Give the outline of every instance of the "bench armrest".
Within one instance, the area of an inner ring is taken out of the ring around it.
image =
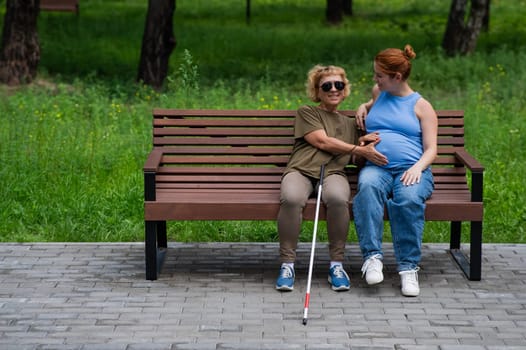
[[[456,156],[470,171],[475,172],[483,172],[484,168],[468,151],[464,149],[461,149],[456,151]]]
[[[157,172],[159,166],[162,158],[163,153],[162,150],[154,148],[150,153],[148,156],[143,168],[143,172]]]
[[[466,149],[461,149],[456,151],[455,155],[471,172],[472,183],[471,184],[471,200],[474,202],[483,202],[483,176],[484,168]]]
[[[143,168],[144,178],[144,197],[145,201],[156,201],[156,174],[160,165],[163,153],[162,150],[154,148],[150,153],[145,163]]]

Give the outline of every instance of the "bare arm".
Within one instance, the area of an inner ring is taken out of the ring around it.
[[[356,112],[356,122],[358,126],[359,129],[364,130],[365,130],[365,120],[367,116],[368,112],[369,112],[380,93],[380,91],[377,85],[375,84],[372,89],[372,98],[368,101],[364,103],[361,104],[358,108]]]
[[[415,108],[415,112],[420,121],[422,131],[423,153],[420,159],[402,175],[401,179],[404,185],[411,185],[415,183],[419,183],[421,178],[421,172],[430,166],[436,157],[437,153],[437,143],[438,121],[436,113],[430,103],[422,98],[417,101]]]
[[[368,143],[367,145],[357,145],[349,144],[333,137],[329,137],[323,129],[318,129],[305,135],[305,140],[315,147],[327,152],[334,154],[351,154],[365,158],[378,165],[383,165],[387,164],[387,158],[382,154],[376,150],[374,146],[379,142],[379,137],[369,136],[373,141]]]

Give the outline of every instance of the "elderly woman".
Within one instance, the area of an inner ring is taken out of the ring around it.
[[[328,280],[333,290],[340,291],[350,289],[350,280],[342,265],[350,220],[349,211],[350,187],[344,169],[350,162],[352,157],[363,157],[376,164],[383,165],[387,163],[387,158],[375,150],[374,146],[379,140],[375,133],[359,138],[355,120],[339,113],[338,107],[350,93],[350,86],[345,71],[341,67],[317,65],[308,72],[307,89],[308,97],[318,106],[303,106],[298,109],[295,120],[294,135],[295,139],[292,153],[282,178],[281,187],[280,208],[277,220],[280,248],[281,269],[276,282],[276,289],[282,291],[293,291],[295,274],[294,269],[297,244],[301,227],[303,209],[308,199],[313,193],[320,176],[319,171],[321,165],[325,163],[324,185],[322,197],[327,213],[326,217],[329,243],[330,262]]]

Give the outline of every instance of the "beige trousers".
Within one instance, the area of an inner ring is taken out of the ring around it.
[[[280,208],[277,223],[280,245],[280,256],[281,262],[294,262],[296,258],[296,250],[301,228],[303,210],[308,199],[313,193],[316,182],[298,172],[291,172],[284,176],[281,183]],[[326,217],[329,243],[329,252],[331,261],[343,261],[350,220],[349,210],[350,190],[348,179],[340,175],[331,175],[324,178],[322,193],[322,201],[326,208],[327,218]]]

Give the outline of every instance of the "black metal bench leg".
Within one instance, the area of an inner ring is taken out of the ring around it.
[[[167,247],[167,240],[166,221],[145,221],[145,254],[146,276],[146,280],[156,280],[161,269],[165,258]]]
[[[469,280],[476,281],[481,281],[481,264],[482,242],[482,222],[471,222],[470,245],[469,260],[467,257],[461,250],[460,243],[460,237],[461,223],[458,223],[459,227],[453,221],[451,226],[452,230],[451,235],[450,252],[457,263]],[[452,232],[457,229],[458,231]],[[458,236],[456,236],[457,232],[458,232]]]
[[[158,221],[157,224],[157,237],[158,247],[161,248],[167,248],[167,226],[166,221]]]
[[[157,222],[153,221],[145,221],[145,254],[146,276],[146,280],[156,280],[157,278],[157,229]]]
[[[461,226],[462,222],[458,221],[453,221],[451,222],[450,233],[450,249],[460,249],[461,233]]]
[[[471,233],[470,256],[470,272],[469,279],[475,281],[480,281],[481,279],[482,248],[482,221],[477,221],[475,222],[471,222]]]

